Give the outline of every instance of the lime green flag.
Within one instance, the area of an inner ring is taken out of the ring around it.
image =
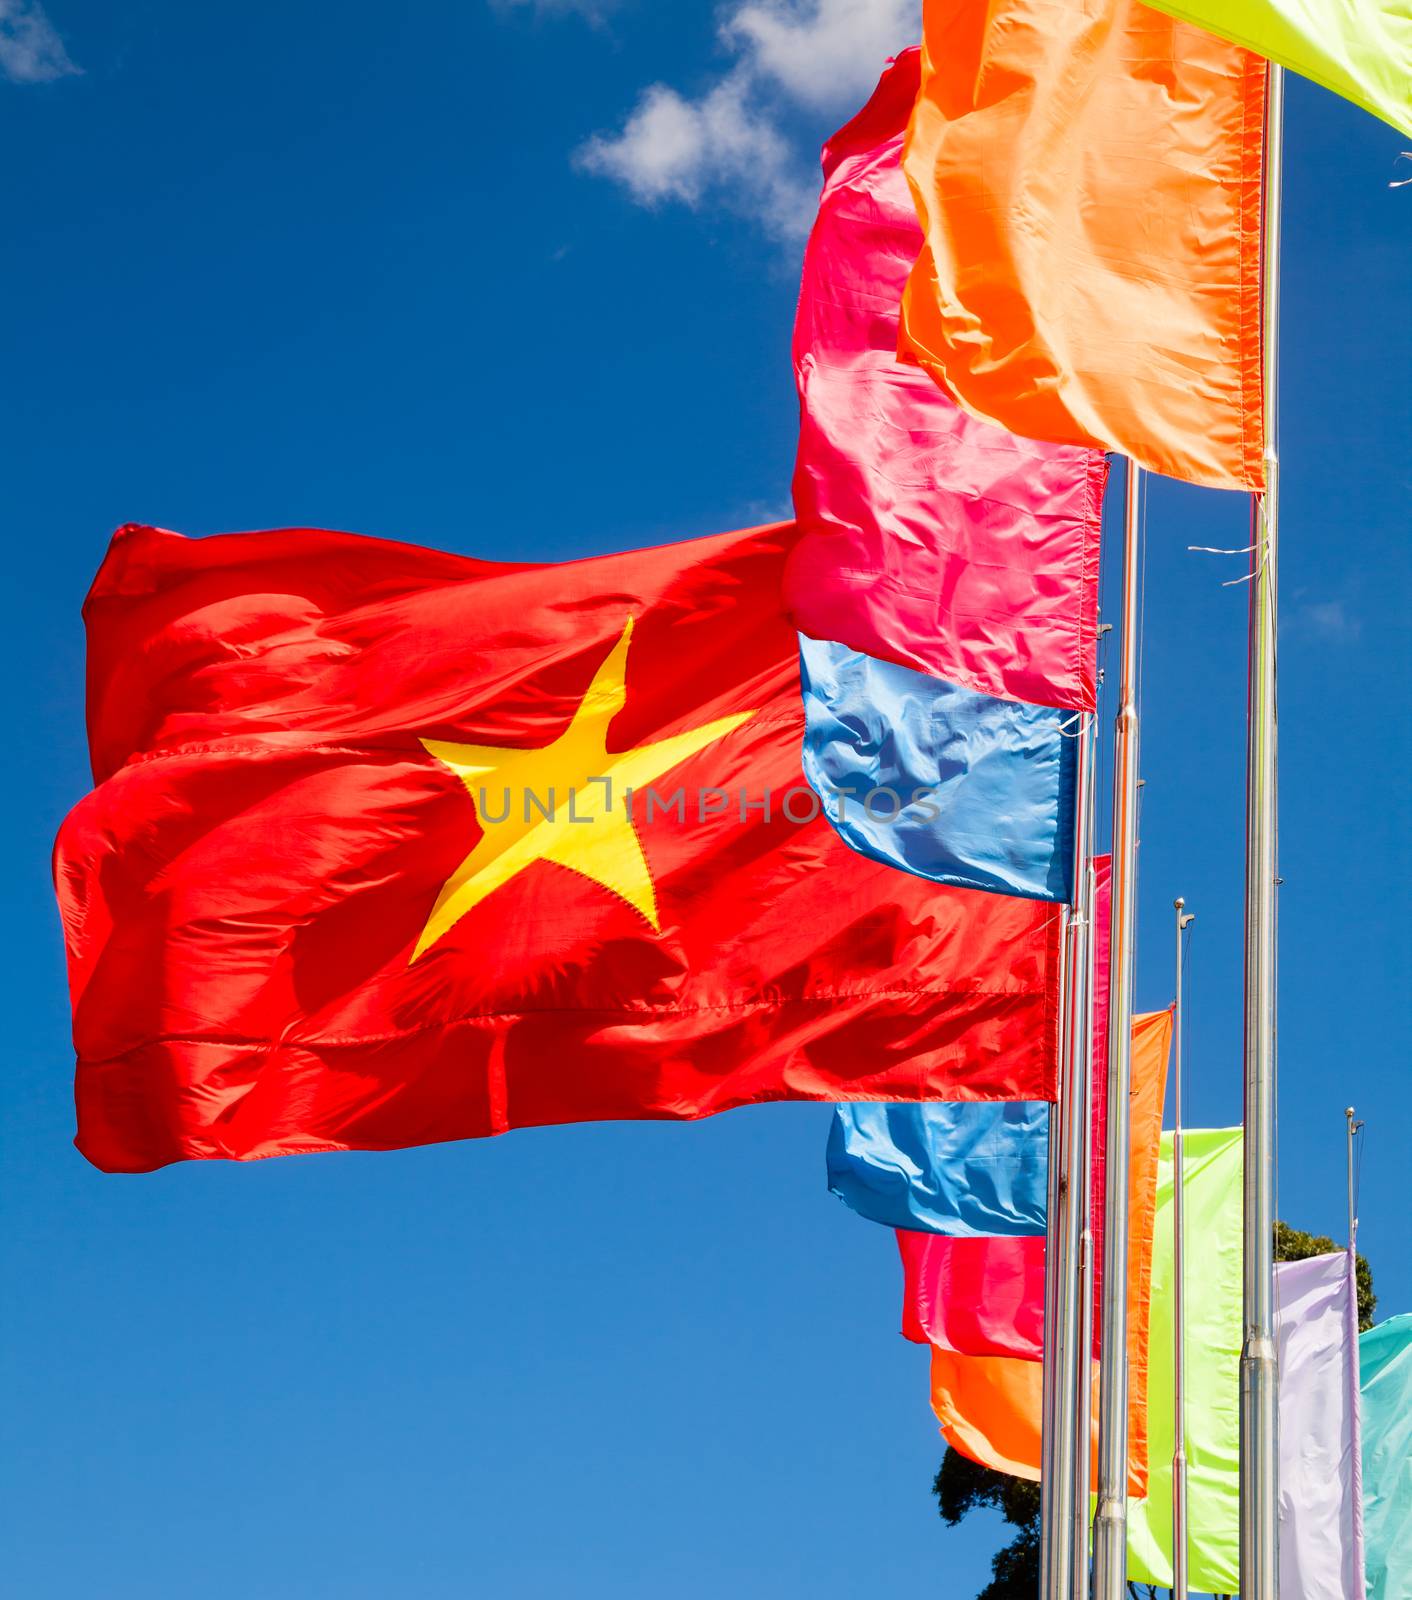
[[[1285,66],[1361,106],[1403,132],[1412,133],[1412,0],[1145,0],[1154,9],[1175,16]]]
[[[1239,1361],[1242,1337],[1242,1130],[1187,1130],[1184,1135],[1186,1382],[1186,1434],[1188,1463],[1189,1581],[1192,1592],[1238,1593],[1238,1544]],[[1174,1440],[1174,1336],[1173,1148],[1171,1132],[1162,1134],[1152,1262],[1148,1396],[1148,1494],[1128,1504],[1128,1577],[1133,1580],[1170,1588],[1172,1581],[1172,1460]]]

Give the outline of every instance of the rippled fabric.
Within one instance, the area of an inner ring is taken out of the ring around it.
[[[827,1163],[829,1189],[861,1216],[892,1228],[954,1236],[1042,1236],[1045,1230],[1048,1159],[1048,1106],[1037,1102],[1015,1102],[998,1106],[933,1103],[910,1105],[853,1104],[836,1107],[828,1138]],[[1106,1072],[1110,857],[1095,857],[1095,990],[1093,1063],[1096,1074]],[[1095,1121],[1101,1121],[1102,1095],[1096,1099]],[[1101,1183],[1095,1196],[1095,1210],[1101,1210]],[[1101,1144],[1095,1159],[1101,1175]]]
[[[1404,0],[1231,0],[1145,0],[1152,8],[1185,20],[1281,64],[1363,107],[1404,133],[1412,134],[1412,7]]]
[[[1137,1453],[1146,1449],[1149,1333],[1162,1119],[1173,1026],[1173,1009],[1134,1017],[1131,1065],[1130,1107],[1128,1297],[1130,1392],[1134,1413],[1130,1420],[1130,1450]],[[1097,1354],[1101,1324],[1102,1266],[1094,1272],[1095,1299],[1094,1342]],[[1101,1252],[1104,1231],[1100,1212],[1094,1219],[1095,1252]]]
[[[899,1231],[897,1237],[904,1270],[902,1331],[907,1338],[932,1345],[934,1380],[940,1371],[961,1383],[969,1360],[1020,1360],[1038,1365],[1043,1353],[1044,1239],[1021,1237],[967,1238]],[[1130,1474],[1135,1493],[1146,1480],[1148,1445],[1148,1373],[1153,1337],[1151,1326],[1153,1263],[1160,1244],[1156,1221],[1161,1110],[1164,1098],[1172,1016],[1170,1010],[1134,1018],[1130,1139],[1128,1286],[1129,1446]],[[999,1399],[1000,1415],[970,1418],[966,1428],[950,1441],[969,1455],[985,1437],[992,1437],[991,1453],[975,1455],[992,1466],[1013,1453],[1014,1430],[1028,1438],[1029,1421],[1006,1412]],[[1096,1250],[1094,1356],[1099,1354],[1101,1255]],[[1011,1374],[1003,1388],[1029,1394],[1029,1379]],[[942,1421],[962,1415],[952,1392]],[[1095,1184],[1094,1213],[1101,1207],[1101,1187]],[[938,1351],[945,1351],[950,1359],[937,1365]],[[995,1377],[1007,1369],[986,1369]]]
[[[825,185],[806,254],[792,350],[802,414],[793,493],[802,535],[786,571],[786,600],[801,631],[943,678],[978,693],[1060,707],[1092,709],[1100,513],[1107,462],[1100,451],[1020,438],[964,412],[919,369],[897,356],[900,296],[923,239],[899,157],[919,78],[919,51],[911,48],[890,65],[865,109],[826,144],[823,154]]]
[[[1364,1558],[1358,1428],[1358,1319],[1354,1256],[1348,1250],[1275,1265],[1279,1429],[1278,1440],[1279,1592],[1283,1600],[1365,1600]]]
[[[967,888],[1065,902],[1072,899],[1077,718],[1071,713],[976,693],[936,677],[801,635],[801,676],[805,708],[804,771],[841,838],[865,855],[926,878]]]
[[[1042,1358],[1045,1286],[1045,1237],[950,1238],[899,1230],[896,1236],[904,1274],[902,1333],[910,1341],[941,1346],[964,1354],[1016,1356],[1037,1361]]]
[[[978,1238],[899,1230],[897,1235],[904,1271],[902,1328],[906,1337],[971,1353],[1009,1354],[1037,1359],[1042,1355],[1044,1238],[1005,1236]],[[1129,1312],[1136,1330],[1131,1383],[1140,1394],[1145,1380],[1142,1359],[1150,1284],[1159,1134],[1170,1039],[1170,1011],[1134,1018],[1130,1139]],[[1101,1291],[1101,1256],[1095,1288]],[[955,1108],[967,1116],[973,1108]]]
[[[64,821],[54,856],[73,1003],[80,1150],[106,1170],[144,1170],[179,1159],[397,1147],[575,1120],[696,1117],[754,1101],[894,1098],[1037,1099],[1053,1094],[1057,1029],[1058,907],[941,887],[864,858],[838,840],[803,778],[797,635],[779,605],[780,575],[795,529],[781,525],[559,565],[484,563],[385,541],[304,529],[193,540],[145,527],[117,535],[87,601],[90,743],[97,786]],[[590,798],[560,789],[552,827],[524,802],[509,836],[504,801],[475,776],[583,756],[585,726],[612,770],[632,774],[656,751],[652,787],[599,805],[598,776],[569,768]]]
[[[1049,1107],[1042,1102],[1018,1101],[995,1105],[930,1103],[916,1105],[852,1104],[835,1107],[826,1150],[829,1190],[865,1218],[897,1229],[918,1229],[956,1236],[1045,1235]]]
[[[1236,1592],[1236,1481],[1241,1263],[1241,1134],[1237,1129],[1187,1131],[1186,1198],[1190,1241],[1187,1278],[1189,1503],[1193,1534],[1191,1580],[1193,1592]],[[1137,1292],[1150,1312],[1139,1327],[1132,1315],[1135,1302],[1130,1275],[1129,1376],[1136,1380],[1139,1361],[1145,1379],[1129,1387],[1129,1578],[1169,1586],[1171,1581],[1172,1348],[1172,1146],[1165,1134],[1147,1248],[1151,1276]],[[960,1452],[994,1469],[1033,1480],[1039,1480],[1042,1364],[1038,1359],[1003,1354],[973,1354],[931,1343],[931,1398],[944,1438]],[[1412,1396],[1412,1363],[1409,1359],[1402,1393]],[[1412,1482],[1405,1503],[1412,1526]],[[1095,1403],[1099,1363],[1092,1362]]]
[[[1242,1332],[1242,1136],[1239,1128],[1184,1132],[1184,1197],[1187,1238],[1184,1311],[1187,1331],[1186,1398],[1190,1586],[1193,1593],[1232,1594],[1239,1592],[1238,1543],[1239,1360]],[[1128,1577],[1170,1588],[1172,1580],[1171,1494],[1174,1441],[1174,1183],[1172,1134],[1163,1135],[1153,1255],[1149,1376],[1144,1419],[1148,1489],[1145,1498],[1128,1505]]]
[[[1014,1357],[962,1355],[933,1345],[930,1370],[931,1403],[944,1439],[961,1454],[1007,1475],[1038,1482],[1041,1474],[1042,1362]],[[1099,1437],[1099,1364],[1091,1363],[1091,1489],[1097,1489],[1096,1462]],[[1131,1435],[1133,1412],[1130,1399],[1129,1496],[1138,1496],[1146,1491],[1145,1462],[1134,1452]]]
[[[922,79],[904,158],[926,238],[904,296],[902,346],[969,412],[1032,438],[1118,451],[1152,470],[1211,487],[1257,491],[1263,484],[1259,245],[1266,62],[1238,47],[1132,0],[1062,5],[1049,0],[925,0]]]
[[[1367,1600],[1412,1600],[1412,1564],[1407,1557],[1412,1548],[1412,1313],[1391,1318],[1359,1336],[1363,1496]]]
[[[933,1345],[930,1368],[931,1403],[943,1437],[958,1452],[997,1471],[1036,1482],[1040,1479],[1041,1449],[1042,1363],[1014,1357],[964,1355]],[[1098,1367],[1094,1363],[1091,1395],[1096,1403],[1098,1396]],[[1097,1448],[1097,1406],[1095,1402],[1092,1441]]]

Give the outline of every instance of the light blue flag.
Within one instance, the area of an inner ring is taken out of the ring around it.
[[[923,877],[962,887],[1051,901],[1072,899],[1077,715],[959,688],[938,677],[879,660],[842,646],[801,636],[801,673],[806,724],[802,767],[838,834],[858,852]]]
[[[1412,1600],[1412,1316],[1395,1316],[1361,1335],[1359,1342],[1362,1453],[1362,1482],[1367,1600]]]
[[[861,1216],[890,1227],[958,1236],[1044,1235],[1047,1209],[1048,1109],[1044,1102],[841,1104],[834,1109],[827,1149],[829,1189]]]

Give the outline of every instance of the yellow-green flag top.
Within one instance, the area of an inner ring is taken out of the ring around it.
[[[1412,0],[1144,0],[1151,8],[1182,19],[1280,64],[1350,100],[1399,129],[1412,135]]]
[[[1185,1421],[1188,1467],[1189,1579],[1192,1592],[1229,1595],[1239,1591],[1239,1365],[1242,1336],[1242,1132],[1237,1129],[1184,1131],[1186,1385]],[[1129,1501],[1127,1577],[1138,1582],[1170,1587],[1173,1581],[1172,1482],[1174,1443],[1174,1135],[1162,1134],[1152,1258],[1148,1402],[1148,1488],[1146,1498]]]

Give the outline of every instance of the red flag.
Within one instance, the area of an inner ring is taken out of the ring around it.
[[[940,887],[858,856],[837,838],[803,779],[797,640],[780,607],[780,577],[795,531],[786,524],[564,565],[492,564],[344,534],[294,530],[193,540],[142,527],[119,533],[88,597],[90,728],[96,787],[64,823],[55,855],[74,1006],[80,1150],[104,1169],[146,1170],[177,1159],[397,1147],[582,1119],[694,1116],[770,1099],[1047,1098],[1053,1095],[1057,907]]]

